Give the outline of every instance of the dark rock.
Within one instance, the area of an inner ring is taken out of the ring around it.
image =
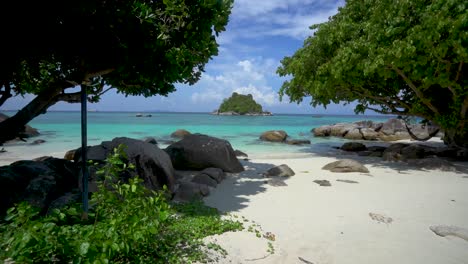
[[[311,144],[311,141],[309,140],[305,140],[293,139],[289,139],[285,141],[286,144],[293,145],[298,145]]]
[[[88,147],[87,151],[88,159],[101,163],[103,163],[107,156],[113,152],[113,150],[121,144],[125,145],[124,151],[126,154],[129,162],[135,165],[135,171],[124,177],[133,177],[138,176],[143,180],[146,187],[152,190],[161,189],[165,184],[171,192],[174,188],[174,170],[169,156],[156,145],[144,142],[140,140],[123,137],[119,138],[115,138],[111,141],[104,141],[99,145]],[[75,155],[75,162],[81,161],[81,149],[78,149]]]
[[[401,149],[401,159],[405,160],[408,159],[418,159],[423,158],[429,155],[434,155],[435,153],[434,148],[428,146],[415,144],[411,144],[411,145],[405,147]]]
[[[66,160],[47,157],[45,157],[40,160],[34,161],[28,160],[15,162],[7,166],[0,167],[0,215],[2,214],[15,203],[22,201],[28,201],[43,209],[47,208],[51,202],[63,194],[72,190],[78,188],[78,167],[72,162]]]
[[[457,167],[453,164],[448,161],[435,157],[430,157],[432,158],[416,159],[411,159],[406,161],[409,165],[422,169],[431,170],[452,171],[457,171]]]
[[[363,151],[367,149],[367,148],[364,144],[356,142],[347,142],[342,145],[341,149],[345,151],[355,151],[353,152],[359,151]]]
[[[180,183],[175,193],[174,200],[183,201],[190,201],[196,199],[200,199],[204,196],[207,196],[210,192],[209,187],[205,185],[192,182],[180,182]]]
[[[367,147],[368,152],[369,151],[376,152],[382,152],[386,150],[387,148],[388,147],[378,146],[369,146],[371,147]]]
[[[37,139],[39,140],[35,140],[30,144],[33,145],[38,145],[46,142],[46,141],[42,139]]]
[[[147,115],[144,116],[146,117],[152,117],[152,115],[151,114],[147,114]]]
[[[58,209],[66,207],[71,205],[80,201],[82,197],[81,193],[76,192],[72,193],[73,192],[68,192],[51,202],[48,208],[47,214],[51,213],[53,209]]]
[[[197,175],[192,179],[192,183],[193,182],[201,184],[204,184],[211,187],[216,187],[217,185],[217,181],[209,176],[209,175],[202,173],[201,173]]]
[[[394,161],[401,160],[401,155],[402,149],[408,146],[409,146],[409,144],[401,143],[397,143],[390,145],[383,153],[383,154],[382,158],[387,161]]]
[[[360,183],[359,182],[351,180],[341,179],[339,179],[335,180],[339,182],[350,183],[354,183],[352,184],[356,183]]]
[[[325,170],[329,170],[332,172],[357,172],[368,173],[369,171],[365,166],[358,162],[354,160],[346,159],[345,159],[333,162],[326,165],[321,169]]]
[[[139,113],[134,116],[138,117],[143,117],[143,114]]]
[[[247,158],[248,156],[247,154],[239,150],[235,150],[234,152],[237,158],[238,157],[243,158]]]
[[[166,150],[170,157],[173,165],[176,169],[185,170],[189,170],[193,169],[198,170],[213,167],[222,169],[223,171],[236,173],[245,170],[237,158],[231,145],[228,141],[210,136],[198,134],[193,134],[185,137],[181,140],[169,146]]]
[[[295,174],[293,170],[287,165],[285,164],[281,164],[283,165],[276,166],[268,170],[264,175],[266,177],[285,177],[294,176]]]
[[[176,138],[183,138],[187,136],[187,135],[191,135],[192,134],[188,131],[184,129],[179,129],[177,130],[171,134],[171,137]]]
[[[321,186],[327,187],[331,186],[331,183],[327,180],[315,180],[312,182],[319,184]]]
[[[287,136],[288,136],[286,132],[282,130],[270,130],[272,131],[267,131],[261,134],[263,135],[260,136],[260,140],[272,142],[282,142],[286,140]]]
[[[200,172],[203,174],[205,174],[211,177],[212,179],[216,180],[217,183],[219,183],[223,180],[224,180],[226,176],[223,170],[218,168],[207,168]]]
[[[148,143],[156,145],[158,144],[155,138],[153,137],[146,137],[143,141],[146,143]]]

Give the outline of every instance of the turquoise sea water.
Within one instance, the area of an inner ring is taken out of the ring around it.
[[[88,144],[93,145],[117,137],[123,136],[140,139],[150,136],[155,138],[162,143],[160,147],[165,147],[170,139],[170,134],[174,131],[182,128],[194,133],[201,133],[229,140],[235,149],[239,149],[251,155],[274,154],[303,152],[308,148],[318,147],[340,141],[340,139],[333,139],[315,138],[310,131],[313,127],[342,122],[352,122],[362,120],[371,120],[380,121],[385,120],[389,117],[369,116],[338,116],[326,115],[322,116],[279,114],[272,116],[217,116],[206,113],[143,113],[152,115],[152,117],[135,117],[136,113],[108,112],[89,112],[88,117]],[[43,153],[51,153],[64,151],[80,147],[80,112],[50,112],[34,119],[30,124],[41,132],[39,139],[44,139],[47,143],[32,146],[27,143],[16,143],[4,145],[5,147],[14,148],[27,147],[29,151],[37,151]],[[284,144],[262,142],[258,139],[261,133],[268,130],[285,130],[291,138],[308,139],[313,143],[309,146],[291,146]],[[15,114],[12,112],[3,112],[9,115]]]

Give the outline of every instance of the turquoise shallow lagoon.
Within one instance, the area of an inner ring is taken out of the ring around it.
[[[234,148],[255,156],[282,155],[294,153],[306,153],[311,148],[322,148],[341,141],[341,139],[314,138],[310,130],[315,127],[342,122],[352,122],[362,120],[369,120],[382,121],[388,119],[388,116],[365,116],[361,115],[343,116],[325,115],[321,116],[305,115],[279,114],[272,116],[217,116],[206,113],[142,113],[153,115],[149,117],[136,117],[136,113],[122,112],[89,112],[88,117],[88,144],[92,145],[121,136],[141,139],[149,136],[154,137],[162,143],[160,147],[165,147],[170,139],[170,134],[174,131],[182,128],[194,133],[200,133],[222,138],[230,141]],[[6,144],[5,148],[9,151],[15,151],[42,154],[60,153],[80,146],[80,112],[50,112],[34,119],[30,124],[41,132],[39,139],[45,139],[46,143],[39,145],[31,145],[27,143],[14,143]],[[291,138],[308,139],[313,143],[309,146],[291,146],[283,144],[262,142],[258,139],[261,133],[268,130],[285,130]],[[4,112],[6,114],[11,115],[15,112]]]

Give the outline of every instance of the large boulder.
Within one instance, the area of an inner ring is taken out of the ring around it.
[[[260,136],[260,140],[274,142],[284,142],[288,136],[286,132],[282,130],[270,130],[272,131],[267,131],[261,134],[263,135]]]
[[[217,181],[209,176],[209,175],[202,173],[201,173],[197,175],[192,179],[192,182],[198,183],[199,184],[203,184],[212,187],[216,187],[217,185]]]
[[[354,160],[346,159],[345,159],[333,162],[326,165],[321,169],[325,170],[328,170],[332,172],[357,172],[368,173],[369,171],[365,166],[358,162]]]
[[[405,126],[405,121],[401,119],[392,118],[383,123],[383,124],[380,130],[380,132],[381,132],[387,135],[393,135],[397,133],[398,132],[407,132],[407,130]]]
[[[357,152],[358,151],[363,151],[367,149],[367,148],[364,144],[357,142],[345,142],[341,147],[342,150],[347,151]]]
[[[331,126],[323,126],[315,128],[314,128],[310,131],[315,135],[313,136],[319,137],[323,137],[330,136],[331,134]]]
[[[367,140],[377,140],[379,137],[379,133],[374,130],[374,128],[362,128],[361,127],[360,132],[362,135],[362,139]]]
[[[184,129],[179,129],[177,130],[171,134],[171,137],[174,138],[183,138],[188,135],[190,135],[192,134],[188,131]]]
[[[174,186],[175,182],[174,177],[174,170],[170,158],[167,153],[162,150],[156,145],[135,139],[123,137],[115,138],[111,141],[104,141],[99,145],[88,147],[87,151],[88,159],[101,163],[103,163],[107,156],[112,153],[115,148],[122,144],[125,145],[124,150],[127,156],[128,161],[135,165],[135,170],[130,172],[130,177],[138,176],[143,180],[146,187],[153,190],[160,189],[165,185],[167,186],[170,191],[174,191]],[[77,149],[74,160],[77,162],[81,160],[81,149]]]
[[[415,159],[410,159],[406,161],[409,165],[416,167],[419,169],[433,170],[450,171],[456,171],[458,170],[456,166],[450,162],[446,160],[440,158],[434,157],[429,157],[431,158]]]
[[[248,158],[248,154],[245,153],[239,150],[235,150],[234,152],[236,156],[236,157],[241,158]]]
[[[343,137],[351,130],[352,130],[358,126],[356,124],[348,123],[339,123],[332,126],[331,125],[330,134],[332,136],[339,137]]]
[[[200,199],[205,196],[207,196],[210,192],[210,188],[206,185],[193,182],[187,182],[183,181],[185,182],[180,182],[177,187],[174,198],[174,200],[178,201],[182,201],[184,202],[193,200]]]
[[[363,134],[362,136],[361,129],[359,128],[351,128],[344,136],[344,138],[352,140],[362,140],[363,138]]]
[[[401,149],[401,158],[402,160],[413,159],[420,159],[430,155],[434,155],[436,152],[435,153],[435,148],[428,146],[416,144],[412,144],[410,145],[405,147]]]
[[[237,158],[231,145],[228,141],[221,139],[200,134],[193,134],[185,137],[181,140],[171,145],[165,150],[169,155],[173,165],[176,169],[185,170],[198,170],[213,167],[222,169],[223,171],[236,173],[245,170]]]
[[[264,174],[265,177],[285,177],[294,176],[295,174],[293,170],[287,165],[285,164],[281,164],[283,165],[276,166],[270,169],[266,172]]]
[[[386,148],[383,152],[383,159],[387,161],[394,161],[401,160],[401,155],[402,149],[408,146],[409,146],[409,144],[403,143],[395,143]]]
[[[37,160],[30,160],[18,161],[6,166],[0,167],[0,215],[15,203],[22,201],[27,201],[41,209],[46,210],[50,203],[60,196],[77,188],[78,188],[78,168],[74,163],[66,160],[49,157],[45,157]]]

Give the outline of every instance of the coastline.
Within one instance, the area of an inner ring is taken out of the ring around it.
[[[335,264],[374,263],[464,263],[468,257],[468,242],[456,237],[439,237],[428,228],[435,225],[453,225],[468,229],[468,197],[466,193],[468,186],[468,167],[464,162],[455,163],[461,170],[453,171],[425,170],[416,168],[401,162],[385,162],[379,158],[365,157],[335,149],[339,142],[331,142],[318,148],[309,147],[307,151],[268,153],[261,155],[249,155],[249,160],[240,160],[246,170],[238,174],[232,174],[207,196],[203,199],[207,205],[226,213],[247,219],[244,231],[227,233],[207,238],[206,241],[215,241],[228,252],[227,258],[223,258],[213,253],[220,263],[307,263]],[[370,173],[338,173],[322,170],[322,166],[334,161],[348,158],[360,161],[369,169]],[[31,146],[26,145],[21,153],[0,153],[0,165],[5,165],[17,158],[24,159],[51,156],[62,158],[66,150],[55,152],[40,151],[41,147],[36,147],[38,152],[31,151]],[[270,168],[285,163],[297,174],[284,180],[271,180],[260,175]],[[274,235],[274,241],[256,237],[248,228],[253,225],[264,234],[268,232]],[[440,139],[435,138],[422,144],[434,146],[444,145]],[[332,184],[328,187],[318,186],[313,180],[327,180]],[[370,215],[392,218],[390,222],[380,222]],[[385,146],[396,142],[374,142],[364,144]],[[337,179],[356,181],[357,183],[338,182]],[[411,140],[399,140],[405,143],[421,143]],[[275,253],[270,252],[269,242]]]
[[[270,255],[267,251],[269,241],[246,231],[219,235],[211,238],[227,250],[229,256],[218,263],[248,263],[254,258],[256,263],[307,263],[300,259],[321,264],[390,263],[465,263],[468,258],[468,242],[456,237],[439,237],[428,228],[434,225],[453,225],[468,229],[468,198],[465,193],[468,188],[467,170],[452,172],[444,172],[437,170],[420,170],[402,163],[380,162],[375,158],[369,160],[362,157],[343,154],[335,157],[310,156],[305,158],[275,159],[253,159],[243,163],[248,170],[227,180],[205,199],[206,204],[227,212],[253,221],[261,227],[263,233],[272,232],[276,238],[272,243],[275,253]],[[351,158],[361,161],[369,169],[370,173],[335,173],[322,170],[323,165],[343,158]],[[283,184],[265,183],[265,178],[258,174],[273,166],[287,163],[297,174],[285,180]],[[389,224],[371,219],[370,214],[380,215],[393,219]],[[322,187],[312,181],[328,179],[332,186]],[[335,181],[339,179],[351,180],[359,182],[355,184]]]

